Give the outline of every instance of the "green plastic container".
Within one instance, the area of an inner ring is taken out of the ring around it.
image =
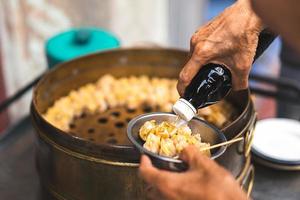
[[[77,29],[72,29],[54,36],[47,41],[45,46],[46,50],[46,54],[48,63],[48,67],[50,68],[59,63],[67,61],[81,56],[99,51],[115,48],[118,48],[120,45],[118,38],[111,33],[101,29],[95,28],[79,28]]]

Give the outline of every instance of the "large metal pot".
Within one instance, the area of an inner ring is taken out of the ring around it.
[[[98,144],[73,136],[58,129],[45,121],[42,115],[58,98],[67,94],[70,90],[75,89],[87,83],[95,81],[102,75],[109,73],[118,77],[132,75],[143,75],[176,78],[187,57],[187,52],[173,49],[120,49],[89,55],[61,64],[46,74],[35,87],[31,109],[32,120],[37,133],[36,154],[39,176],[46,193],[52,199],[144,199],[144,185],[138,177],[137,172],[139,154],[130,144],[118,145],[104,143]],[[226,168],[241,182],[245,176],[245,168],[249,168],[249,162],[248,152],[251,141],[251,133],[256,119],[253,106],[248,91],[231,92],[226,100],[233,104],[237,114],[236,119],[222,130],[229,141],[237,136],[245,139],[229,146],[226,152],[216,160]]]

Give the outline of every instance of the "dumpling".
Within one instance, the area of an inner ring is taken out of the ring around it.
[[[174,144],[172,139],[168,138],[164,139],[162,139],[160,143],[160,147],[159,154],[163,156],[173,157],[176,156],[176,148]]]
[[[179,127],[177,131],[178,136],[179,135],[183,135],[190,136],[192,133],[191,129],[186,125],[183,125]]]
[[[145,148],[150,151],[154,153],[158,153],[160,149],[160,137],[152,133],[150,133],[147,137],[146,141],[143,146]]]
[[[201,139],[200,134],[192,134],[192,130],[186,125],[181,126],[177,128],[174,123],[165,121],[157,124],[155,120],[151,120],[144,123],[144,124],[140,129],[139,134],[142,139],[145,140],[144,147],[150,151],[154,153],[158,153],[160,155],[170,157],[175,157],[179,155],[183,149],[189,145],[194,145],[200,149],[204,148],[209,147],[209,143],[201,143]],[[210,156],[210,150],[206,150],[202,153]]]
[[[163,122],[157,126],[155,131],[156,135],[158,135],[163,138],[168,138],[172,136],[172,135],[176,133],[176,127],[170,123],[168,122]]]
[[[141,128],[140,127],[139,134],[142,139],[142,140],[146,141],[147,138],[150,132],[156,127],[156,123],[155,120],[153,120],[145,122]]]
[[[202,153],[205,155],[209,156],[209,157],[211,156],[210,151],[211,150],[203,150],[201,149],[205,149],[211,146],[210,145],[209,143],[205,143],[201,142],[201,139],[200,134],[195,134],[191,136],[188,141],[189,144],[192,145],[196,146],[200,151]]]
[[[190,135],[192,136],[188,137],[188,142],[190,145],[194,145],[200,143],[201,143],[201,139],[200,134],[193,134],[195,135]]]
[[[180,153],[183,149],[189,145],[188,141],[186,136],[182,135],[174,135],[172,138],[174,142],[176,149],[177,153]]]

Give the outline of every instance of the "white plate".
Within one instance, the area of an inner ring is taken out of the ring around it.
[[[279,163],[284,164],[300,164],[300,122],[295,120],[279,118],[272,118],[258,121],[256,127],[254,135],[252,150],[254,154],[270,161]]]

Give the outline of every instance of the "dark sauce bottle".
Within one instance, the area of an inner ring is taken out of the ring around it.
[[[202,67],[187,87],[185,91],[184,96],[175,103],[173,107],[174,112],[181,118],[188,121],[197,114],[197,109],[216,103],[226,96],[229,92],[231,88],[231,74],[229,69],[222,65],[210,63]]]
[[[186,89],[183,98],[193,105],[194,107],[199,109],[217,102],[225,96],[230,91],[231,87],[231,74],[229,70],[225,66],[216,64],[207,64],[201,69],[193,79],[190,84]]]
[[[202,67],[187,87],[183,96],[173,105],[173,110],[179,117],[185,121],[190,121],[197,113],[197,109],[216,103],[222,99],[228,94],[231,89],[231,74],[229,69],[222,65],[218,64],[211,63]],[[254,58],[254,62],[258,58],[271,43],[275,38],[277,36],[266,29],[260,33],[258,42],[258,46],[256,50],[256,54]]]

